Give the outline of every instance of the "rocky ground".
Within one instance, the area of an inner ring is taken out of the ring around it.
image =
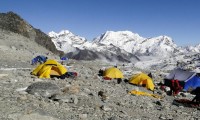
[[[191,108],[173,104],[175,97],[169,96],[163,91],[156,89],[154,93],[164,98],[160,99],[146,96],[136,96],[128,94],[129,91],[134,90],[138,90],[152,93],[152,92],[142,87],[131,85],[123,81],[119,85],[116,80],[108,81],[102,80],[102,78],[97,75],[100,68],[113,66],[111,64],[98,61],[81,61],[69,60],[66,65],[68,71],[77,72],[78,74],[77,79],[67,78],[63,80],[54,78],[55,79],[40,79],[35,76],[30,75],[30,72],[37,66],[30,66],[30,60],[38,54],[46,55],[51,59],[58,59],[58,57],[42,47],[24,37],[17,34],[1,31],[0,34],[0,105],[0,119],[5,120],[77,120],[81,119],[94,120],[154,120],[158,119],[163,120],[196,120],[200,119],[199,108]],[[148,72],[128,65],[123,66],[119,65],[118,67],[124,72],[125,78],[129,78],[133,74],[141,71]],[[159,74],[163,71],[153,71],[154,83],[162,82],[163,77]],[[187,94],[185,95],[178,95],[177,98],[183,98],[192,99],[193,95]]]

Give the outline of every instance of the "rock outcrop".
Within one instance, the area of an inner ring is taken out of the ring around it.
[[[44,47],[52,52],[56,54],[62,54],[62,52],[57,50],[55,46],[50,37],[40,30],[35,28],[32,26],[18,15],[13,12],[10,12],[6,13],[0,13],[0,29],[13,32],[21,35],[31,39],[32,40],[36,42],[40,45]]]

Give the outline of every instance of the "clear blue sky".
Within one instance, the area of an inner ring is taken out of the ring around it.
[[[98,36],[107,31],[119,31],[128,30],[138,34],[143,37],[155,37],[161,35],[166,35],[172,38],[178,46],[193,45],[200,44],[200,0],[0,0],[0,12],[5,12],[12,11],[18,14],[33,26],[41,30],[46,33],[53,31],[58,32],[64,29],[66,29],[77,35],[87,38],[88,40],[92,40],[93,38]]]

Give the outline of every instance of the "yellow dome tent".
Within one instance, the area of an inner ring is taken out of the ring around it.
[[[47,60],[46,62],[42,64],[37,67],[32,71],[32,75],[40,76],[38,77],[41,78],[49,78],[52,76],[50,75],[55,76],[60,76],[66,73],[67,71],[67,69],[62,65],[56,61],[54,60]]]
[[[109,68],[104,71],[104,76],[103,74],[104,77],[115,78],[124,78],[123,74],[118,68],[112,67],[110,68]]]
[[[139,73],[139,74],[134,75],[129,79],[129,83],[139,85],[145,85],[146,88],[152,90],[153,91],[154,90],[154,86],[153,81],[149,76],[143,73]]]

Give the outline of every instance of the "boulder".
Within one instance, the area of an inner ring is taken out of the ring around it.
[[[27,92],[30,94],[38,96],[46,97],[50,97],[56,94],[59,94],[60,92],[60,88],[56,85],[49,82],[36,82],[38,83],[34,83],[27,87],[29,88],[26,89],[26,93]]]

